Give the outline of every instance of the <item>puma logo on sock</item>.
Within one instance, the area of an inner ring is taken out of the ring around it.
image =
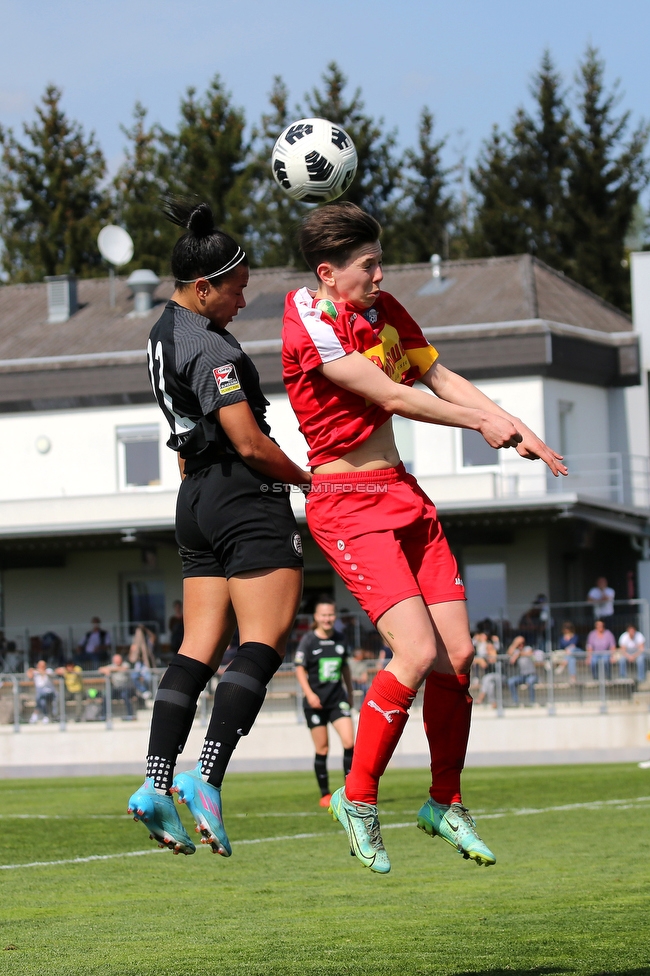
[[[390,725],[393,723],[392,715],[399,715],[401,710],[397,709],[388,711],[383,710],[374,700],[369,700],[367,704],[372,708],[382,714]]]

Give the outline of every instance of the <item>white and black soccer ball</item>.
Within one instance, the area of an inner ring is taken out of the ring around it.
[[[274,178],[280,187],[292,198],[307,203],[321,203],[334,200],[348,188],[356,172],[358,159],[356,149],[350,135],[340,126],[321,118],[309,118],[295,121],[285,129],[276,141],[272,154],[272,169]]]

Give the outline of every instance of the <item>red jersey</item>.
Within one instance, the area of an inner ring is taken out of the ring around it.
[[[360,446],[371,434],[390,419],[390,415],[377,405],[332,383],[318,370],[319,366],[358,351],[371,360],[395,382],[411,385],[428,371],[439,355],[427,341],[418,325],[396,299],[382,290],[372,308],[362,311],[347,303],[334,303],[329,300],[316,300],[306,287],[288,294],[285,305],[282,339],[283,378],[291,404],[309,448],[309,464],[314,467],[336,459]]]

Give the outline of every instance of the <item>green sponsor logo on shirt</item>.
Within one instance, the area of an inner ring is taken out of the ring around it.
[[[333,302],[327,299],[317,301],[316,305],[316,309],[328,315],[331,319],[336,320],[338,316],[338,312]]]
[[[319,658],[319,682],[324,683],[330,682],[334,683],[339,681],[341,676],[342,662],[341,658]]]

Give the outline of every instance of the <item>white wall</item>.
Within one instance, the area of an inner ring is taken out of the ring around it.
[[[567,453],[581,455],[606,453],[610,451],[609,438],[609,406],[607,389],[584,384],[551,379],[545,379],[544,384],[544,397],[545,427],[547,434],[547,443],[556,450],[560,450],[560,400],[574,404],[569,421],[569,440]]]
[[[28,628],[32,634],[39,634],[51,629],[65,637],[61,630],[62,625],[76,624],[75,633],[88,629],[88,621],[96,614],[107,624],[127,620],[127,609],[123,604],[123,577],[145,575],[163,579],[165,584],[166,618],[171,615],[173,601],[182,598],[182,587],[180,558],[175,548],[164,546],[157,547],[157,567],[149,569],[143,564],[140,548],[131,547],[125,544],[123,550],[87,551],[70,552],[63,567],[4,570],[3,574],[5,629],[9,637],[13,628]]]
[[[118,426],[141,425],[159,425],[161,485],[129,490],[147,492],[175,489],[180,482],[176,454],[164,446],[170,431],[157,405],[141,405],[0,415],[0,441],[6,446],[9,462],[0,466],[0,500],[80,496],[111,493],[119,491],[117,456],[118,446],[116,432]],[[51,449],[43,455],[36,449],[36,440],[45,436],[51,443]]]

